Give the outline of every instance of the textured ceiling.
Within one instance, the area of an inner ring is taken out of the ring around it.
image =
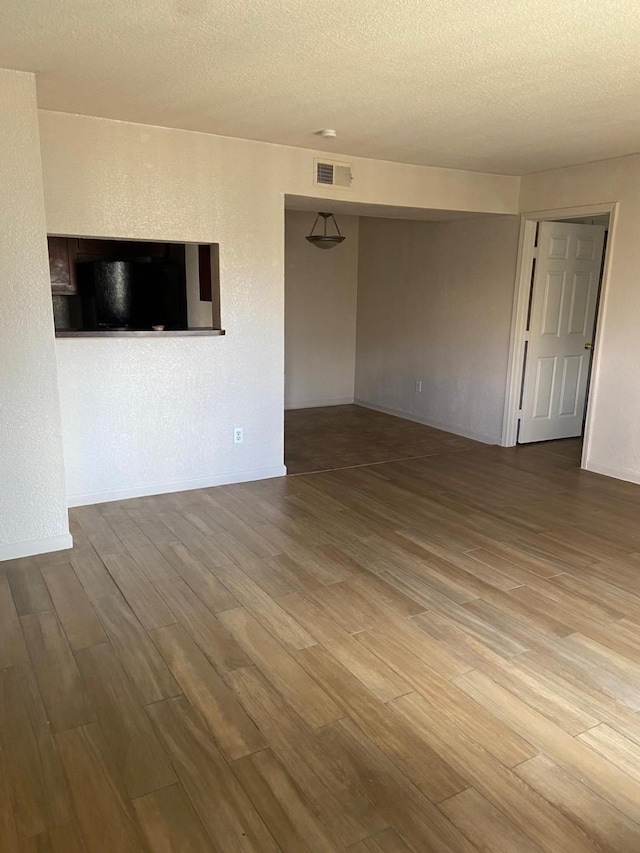
[[[0,7],[0,66],[37,72],[40,107],[194,130],[403,162],[517,174],[640,151],[640,14],[637,0],[534,0],[322,0],[2,0]],[[313,134],[323,127],[336,127],[340,136],[329,144]]]

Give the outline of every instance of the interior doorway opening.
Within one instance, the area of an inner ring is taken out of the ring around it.
[[[548,450],[572,456],[581,465],[585,457],[590,423],[589,402],[593,395],[598,353],[598,323],[606,289],[611,231],[614,223],[615,205],[601,205],[594,208],[525,214],[521,233],[502,444],[506,446],[544,442]]]
[[[460,445],[461,438],[497,445],[501,440],[504,388],[520,222],[519,215],[425,209],[389,208],[371,204],[286,197],[285,206],[285,463],[289,473],[325,470],[409,458]],[[334,212],[345,240],[328,251],[318,251],[307,239],[319,209]]]

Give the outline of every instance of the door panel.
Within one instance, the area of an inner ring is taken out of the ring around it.
[[[582,357],[572,356],[567,356],[564,361],[562,384],[560,396],[559,416],[573,416],[577,415],[580,381],[582,366]]]
[[[556,369],[556,358],[547,357],[549,358],[539,358],[536,367],[536,383],[534,395],[534,418],[548,418],[551,413],[554,380]]]
[[[588,237],[578,236],[577,239],[576,258],[580,260],[597,260],[602,247],[598,247],[598,242],[595,236]],[[595,226],[586,226],[590,228]]]
[[[561,312],[564,289],[565,272],[553,272],[547,274],[546,280],[544,284],[545,288],[543,314],[543,322],[541,332],[542,335],[548,335],[557,336],[560,332]]]
[[[585,345],[592,344],[600,278],[605,228],[600,226],[545,222],[540,224],[536,270],[533,284],[532,307],[519,438],[521,443],[577,436],[581,435],[591,354]]]
[[[590,313],[592,289],[593,282],[591,273],[580,272],[574,274],[567,333],[570,335],[579,335],[583,336],[587,335],[590,330],[590,324],[594,323],[590,317]],[[596,299],[597,297],[597,281],[596,283]]]

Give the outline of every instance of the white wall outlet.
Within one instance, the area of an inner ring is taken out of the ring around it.
[[[415,383],[415,392],[417,393],[421,393],[422,391],[422,380],[416,380]]]
[[[244,439],[243,438],[243,427],[235,427],[233,433],[233,438],[234,444],[242,444]]]

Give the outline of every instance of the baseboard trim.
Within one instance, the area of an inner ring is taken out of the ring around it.
[[[356,398],[354,401],[355,405],[398,417],[428,426],[443,431],[447,432],[491,445],[498,445],[501,438],[493,436],[489,436],[471,431],[423,417],[414,413],[375,404]]]
[[[16,559],[62,550],[66,550],[73,547],[73,537],[68,533],[52,537],[9,544],[0,545],[0,561]]]
[[[640,485],[640,473],[636,471],[614,468],[587,461],[583,469],[589,472],[617,479]]]
[[[355,402],[353,397],[346,397],[342,398],[333,398],[318,400],[311,400],[293,403],[285,403],[285,410],[304,409],[309,408],[328,407],[344,405],[351,405]]]
[[[285,465],[273,467],[187,480],[154,484],[130,488],[80,494],[72,494],[67,496],[67,502],[69,507],[89,505],[167,493],[192,490],[286,476],[287,470]]]

